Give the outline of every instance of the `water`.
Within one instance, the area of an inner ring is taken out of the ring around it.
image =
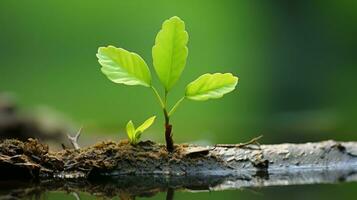
[[[326,199],[324,200],[333,199],[356,199],[357,191],[357,183],[345,183],[341,184],[327,184],[307,185],[275,187],[251,188],[236,190],[209,192],[197,192],[175,191],[173,200],[188,200],[192,199],[199,200],[222,200],[238,199],[242,200],[246,199],[249,200],[272,199],[281,199],[298,200],[302,199],[306,200],[311,199]],[[42,193],[41,199],[61,200],[64,199],[76,199],[71,193],[54,191],[52,192],[48,192]],[[138,197],[135,199],[146,199],[159,200],[166,199],[166,193],[159,193],[152,197]],[[96,199],[95,196],[84,193],[78,193],[81,200],[90,199]],[[112,199],[120,199],[118,196]]]
[[[357,193],[357,183],[342,183],[340,184],[326,184],[304,185],[282,186],[276,186],[256,188],[247,188],[235,190],[217,191],[203,191],[199,192],[181,191],[179,190],[174,193],[173,199],[178,200],[199,199],[206,200],[218,200],[222,199],[226,200],[233,199],[245,199],[249,200],[260,199],[287,199],[292,200],[305,199],[303,200],[312,199],[356,199]],[[76,199],[74,193],[63,191],[45,191],[37,193],[27,197],[29,199],[35,199],[36,195],[40,199],[58,200],[71,199]],[[167,199],[167,195],[166,192],[160,192],[151,197],[138,197],[135,199]],[[78,192],[77,194],[81,200],[90,199],[96,199],[99,197],[83,192]],[[111,199],[120,199],[119,195],[116,196]],[[1,199],[5,199],[3,190]]]
[[[243,176],[245,175],[218,177],[219,176],[176,177],[154,176],[144,176],[140,177],[120,176],[109,178],[104,178],[93,180],[69,180],[25,181],[12,181],[0,182],[0,200],[11,199],[56,199],[60,200],[65,199],[136,199],[173,199],[178,200],[182,199],[215,200],[222,199],[226,200],[233,199],[247,199],[251,200],[258,199],[287,199],[291,200],[304,199],[356,199],[357,195],[357,175],[356,170],[334,170],[320,169],[316,170],[293,171],[281,173],[277,172],[267,174],[263,173],[257,174],[253,177]]]

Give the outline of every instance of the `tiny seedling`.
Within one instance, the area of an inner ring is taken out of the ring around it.
[[[153,124],[155,120],[156,116],[153,116],[148,119],[142,124],[137,128],[136,128],[131,120],[127,123],[126,128],[127,133],[129,140],[129,142],[133,145],[137,145],[140,140],[141,134]]]
[[[170,118],[174,113],[180,104],[186,99],[198,101],[204,101],[210,99],[220,98],[224,95],[234,90],[238,82],[238,78],[229,73],[224,73],[204,74],[186,86],[185,95],[177,101],[171,109],[168,108],[167,100],[168,94],[179,79],[185,67],[188,54],[188,50],[187,46],[188,40],[188,34],[185,29],[185,23],[179,17],[175,16],[163,22],[162,28],[159,32],[156,37],[155,43],[152,49],[153,66],[160,81],[164,88],[164,93],[163,98],[152,84],[151,73],[145,61],[137,54],[121,48],[117,48],[113,46],[100,47],[97,54],[98,60],[101,65],[101,71],[106,75],[108,79],[116,83],[128,85],[139,85],[150,88],[157,98],[163,111],[165,120],[165,133],[166,147],[168,151],[172,152],[174,148],[172,136],[172,126],[170,123]],[[134,128],[129,128],[132,135]]]

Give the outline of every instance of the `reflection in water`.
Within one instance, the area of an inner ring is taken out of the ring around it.
[[[77,192],[71,192],[71,193],[74,197],[76,200],[80,200],[80,197]]]
[[[162,192],[166,192],[166,200],[173,200],[175,190],[187,192],[217,191],[238,189],[245,188],[260,188],[270,186],[279,186],[326,183],[335,183],[357,181],[357,169],[339,170],[332,171],[324,169],[319,170],[289,171],[288,173],[270,172],[269,174],[265,173],[258,173],[252,176],[243,174],[232,176],[180,176],[176,177],[154,176],[120,176],[108,178],[103,178],[99,180],[56,180],[21,182],[13,182],[9,181],[0,183],[0,200],[11,199],[19,199],[28,198],[43,199],[45,193],[56,191],[70,193],[76,199],[80,199],[79,193],[85,193],[90,194],[94,197],[105,197],[110,198],[117,197],[128,200],[138,197],[152,197]]]
[[[173,200],[174,198],[174,191],[176,191],[172,188],[168,188],[166,196],[166,200]]]

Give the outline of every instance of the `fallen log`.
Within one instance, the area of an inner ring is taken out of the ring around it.
[[[13,140],[5,140],[0,143],[0,179],[22,177],[39,179],[58,178],[89,178],[101,176],[136,175],[166,175],[170,176],[209,175],[219,176],[234,175],[251,175],[262,174],[262,176],[275,172],[288,172],[292,170],[321,169],[357,169],[357,142],[346,142],[326,141],[314,143],[265,145],[248,144],[241,146],[218,145],[205,147],[185,144],[176,145],[174,153],[168,153],[163,145],[157,144],[149,141],[142,142],[135,146],[130,145],[127,141],[114,142],[112,141],[102,142],[89,147],[78,149],[68,149],[56,152],[49,151],[48,146],[33,139],[24,142]]]
[[[86,192],[97,195],[110,197],[119,195],[140,196],[153,195],[158,192],[177,190],[196,190],[205,191],[281,185],[327,183],[332,183],[344,181],[357,181],[357,142],[346,142],[326,141],[314,143],[295,144],[258,145],[255,141],[236,145],[199,146],[186,144],[176,145],[174,153],[169,153],[165,150],[165,146],[148,141],[142,142],[135,146],[130,145],[127,141],[114,142],[112,141],[102,142],[89,147],[77,149],[68,149],[56,152],[49,151],[47,145],[40,143],[36,140],[30,139],[25,142],[14,140],[5,140],[0,143],[0,184],[8,185],[9,180],[27,179],[20,188],[11,189],[12,195],[20,197],[47,191]]]

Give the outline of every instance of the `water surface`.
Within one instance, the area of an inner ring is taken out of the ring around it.
[[[93,180],[52,180],[30,181],[6,181],[0,182],[0,200],[11,199],[78,199],[173,199],[200,199],[205,200],[210,199],[215,200],[222,199],[226,200],[233,199],[287,199],[291,200],[300,199],[356,199],[357,193],[357,176],[356,169],[331,170],[327,169],[306,170],[292,171],[282,173],[278,172],[269,172],[271,173],[260,172],[253,176],[247,176],[243,174],[224,176],[180,176],[176,177],[162,176],[129,176],[103,177]]]

